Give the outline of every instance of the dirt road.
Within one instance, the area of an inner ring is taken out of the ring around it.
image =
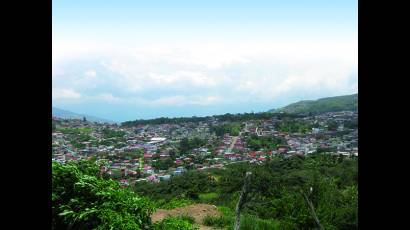
[[[232,140],[232,142],[227,151],[227,152],[231,152],[233,148],[236,143],[239,136],[234,136]]]

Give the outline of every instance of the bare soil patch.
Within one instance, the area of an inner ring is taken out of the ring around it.
[[[213,216],[221,216],[221,214],[217,208],[216,206],[207,204],[192,204],[187,206],[173,209],[172,210],[158,209],[152,216],[152,222],[155,222],[160,221],[168,216],[190,215],[194,218],[196,223],[200,225],[200,229],[202,230],[213,229],[213,228],[207,226],[203,226],[202,223],[204,217],[208,215]]]

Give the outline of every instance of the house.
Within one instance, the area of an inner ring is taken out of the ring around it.
[[[279,147],[277,151],[278,153],[282,154],[286,154],[288,152],[288,148],[286,147]]]
[[[176,165],[183,165],[183,161],[179,159],[176,159],[175,162]]]
[[[171,176],[172,175],[167,174],[167,175],[158,176],[159,181],[166,181],[170,180]]]
[[[337,155],[349,156],[352,155],[348,152],[345,152],[339,151],[338,150]]]
[[[258,161],[266,161],[266,158],[264,157],[260,157],[259,156]]]
[[[180,175],[186,171],[187,170],[183,167],[177,167],[177,169],[172,173],[175,175]]]
[[[150,154],[146,153],[145,155],[144,153],[144,161],[148,162],[152,161],[153,154]]]

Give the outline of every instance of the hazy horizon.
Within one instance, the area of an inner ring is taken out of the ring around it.
[[[69,112],[73,112],[80,115],[85,115],[97,117],[103,119],[105,119],[116,122],[120,122],[131,121],[141,119],[145,120],[146,119],[152,119],[164,117],[172,118],[181,117],[194,117],[192,116],[200,117],[217,115],[221,115],[229,113],[234,114],[252,113],[266,112],[269,110],[274,109],[278,109],[284,106],[297,102],[304,100],[316,100],[322,98],[327,98],[325,97],[321,97],[319,98],[303,99],[295,101],[285,105],[276,107],[270,107],[272,108],[258,110],[252,109],[248,111],[236,110],[230,110],[229,109],[222,111],[216,111],[208,108],[206,112],[201,114],[199,113],[195,113],[196,111],[195,109],[191,109],[189,112],[193,115],[172,115],[172,114],[168,116],[167,115],[163,115],[158,111],[154,111],[155,115],[142,118],[143,117],[136,117],[128,119],[122,120],[107,119],[106,117],[101,117],[94,114],[87,113],[83,112],[84,110],[77,111],[73,111],[55,106],[53,105],[52,107],[68,111]],[[346,96],[344,95],[335,95],[338,96]],[[104,113],[104,109],[100,112]],[[358,92],[354,93],[352,94],[358,94],[356,93]],[[226,112],[228,110],[230,111]],[[176,114],[178,113],[173,113]]]
[[[130,120],[161,117],[202,116],[230,113],[260,112],[284,106],[297,101],[358,93],[357,64],[358,55],[357,22],[357,1],[183,1],[99,1],[75,1],[61,0],[53,1],[52,86],[52,105],[58,108],[120,122]]]

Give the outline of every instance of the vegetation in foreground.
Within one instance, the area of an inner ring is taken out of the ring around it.
[[[178,197],[185,203],[187,199],[193,202],[214,204],[221,208],[222,217],[206,217],[203,224],[216,227],[222,227],[228,229],[232,227],[235,207],[246,171],[252,171],[251,193],[242,213],[242,229],[317,229],[316,224],[304,199],[303,194],[307,195],[313,204],[317,215],[325,229],[357,229],[357,207],[358,203],[357,176],[357,158],[353,158],[323,154],[317,154],[306,157],[293,157],[285,159],[276,157],[261,165],[254,165],[247,163],[239,163],[230,165],[224,170],[210,170],[206,172],[191,171],[183,175],[173,178],[169,181],[157,183],[137,183],[134,189],[138,194],[149,197],[155,202],[160,201],[165,204],[170,200],[174,206],[178,206]]]
[[[53,162],[52,175],[52,195],[53,229],[198,229],[190,217],[169,217],[155,224],[151,223],[151,216],[155,208],[172,208],[184,206],[191,203],[207,203],[217,205],[223,215],[219,217],[206,217],[201,224],[228,229],[233,229],[234,210],[242,185],[245,172],[252,171],[252,175],[250,194],[242,214],[241,229],[316,229],[316,225],[302,194],[306,194],[314,205],[317,215],[325,229],[357,229],[357,158],[352,158],[322,154],[318,154],[307,157],[274,158],[261,165],[254,165],[247,163],[232,164],[225,169],[214,169],[206,172],[190,171],[180,176],[173,177],[171,180],[158,183],[137,183],[133,191],[127,188],[123,188],[115,181],[102,178],[98,166],[90,161],[71,162],[63,164]]]
[[[150,227],[151,223],[151,215],[154,210],[154,205],[149,199],[139,196],[130,190],[121,188],[117,181],[103,179],[99,174],[100,170],[95,163],[88,161],[73,161],[64,165],[59,163],[53,162],[52,167],[52,229],[59,229],[142,229]]]

